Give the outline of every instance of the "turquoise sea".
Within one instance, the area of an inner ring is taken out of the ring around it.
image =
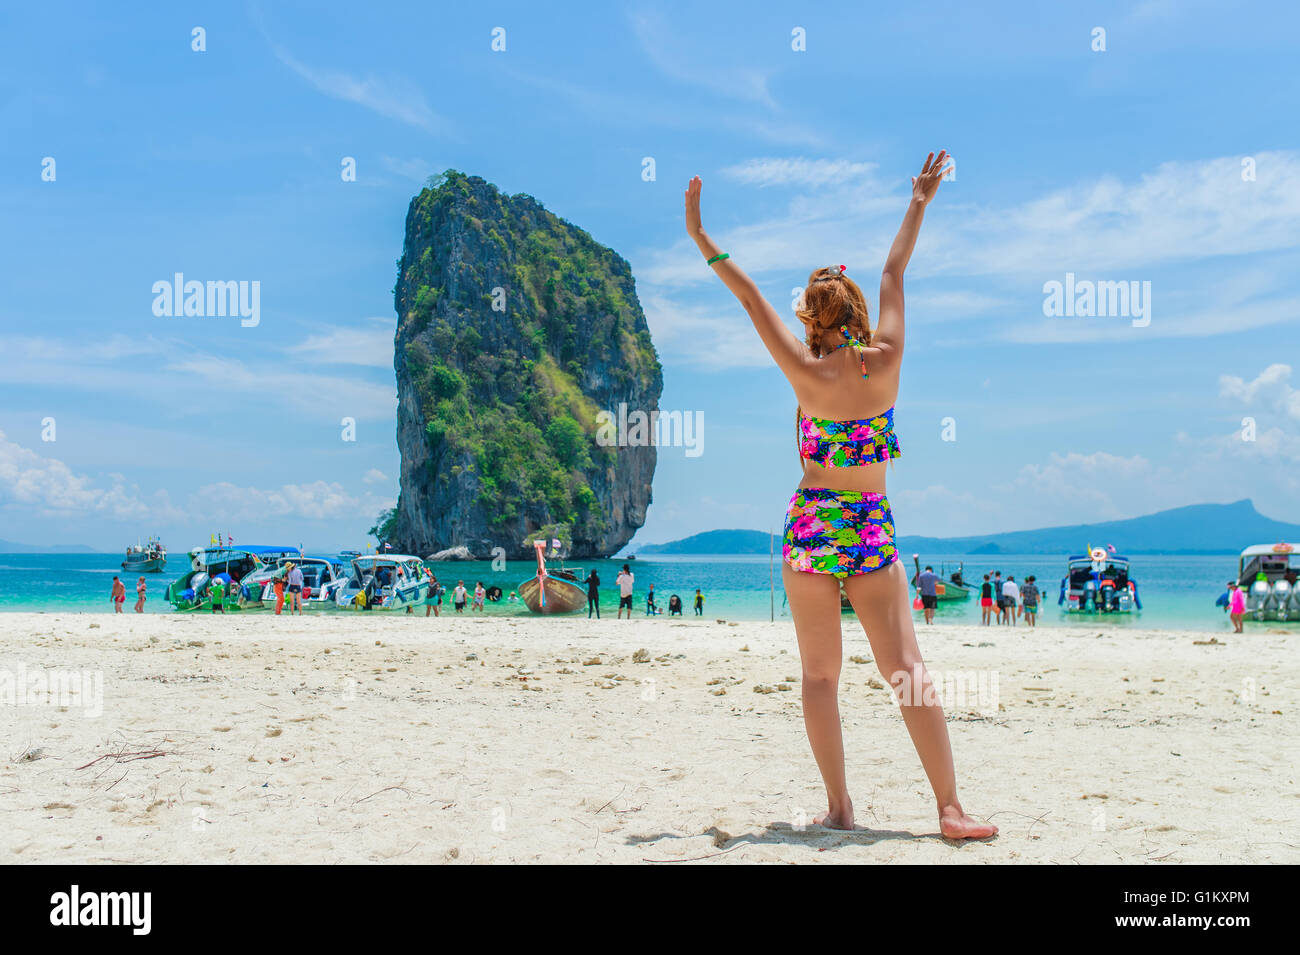
[[[706,594],[705,617],[765,621],[773,611],[777,619],[788,618],[781,587],[779,556],[775,568],[775,591],[770,589],[768,556],[653,556],[629,562],[636,578],[635,614],[644,616],[646,587],[652,582],[665,617],[670,594],[681,595],[686,616],[692,615],[692,597],[697,586]],[[1225,613],[1213,604],[1237,566],[1237,556],[1177,556],[1143,555],[1133,558],[1133,576],[1138,582],[1145,610],[1132,615],[1106,617],[1107,623],[1147,628],[1231,630]],[[63,611],[112,612],[109,596],[113,574],[121,574],[119,554],[0,554],[0,611]],[[1065,614],[1055,603],[1066,560],[1038,555],[927,555],[926,561],[936,566],[964,561],[966,580],[982,578],[983,573],[999,570],[1022,581],[1027,574],[1036,574],[1045,599],[1040,626],[1094,626],[1099,618]],[[493,571],[489,562],[450,562],[430,565],[449,592],[461,578],[472,592],[475,581],[500,586],[507,595],[534,572],[532,561],[511,561],[503,571]],[[147,613],[172,612],[162,597],[168,584],[188,568],[184,554],[172,558],[165,573],[148,575]],[[585,571],[595,566],[602,580],[601,612],[614,615],[618,601],[614,580],[623,560],[577,562]],[[977,599],[940,603],[937,621],[979,622]],[[528,614],[522,604],[503,602],[487,606],[488,614]],[[127,577],[127,613],[135,598],[135,576]]]

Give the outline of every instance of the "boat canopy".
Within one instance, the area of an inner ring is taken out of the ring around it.
[[[298,547],[290,546],[256,545],[239,545],[235,546],[213,545],[204,547],[195,547],[190,553],[218,554],[223,553],[243,553],[256,555],[269,554],[296,554],[300,552]]]
[[[1123,563],[1127,564],[1129,560],[1126,556],[1117,554],[1108,554],[1104,561],[1108,563]],[[1079,562],[1093,563],[1091,556],[1086,554],[1080,555],[1072,555],[1067,558],[1070,563]]]
[[[1241,554],[1242,558],[1253,556],[1274,556],[1285,557],[1296,553],[1300,547],[1283,542],[1279,543],[1252,545],[1244,549]]]

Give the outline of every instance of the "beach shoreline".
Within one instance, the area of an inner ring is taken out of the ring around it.
[[[10,729],[0,765],[1,850],[12,863],[148,863],[855,862],[1264,863],[1300,861],[1300,851],[1282,841],[1300,793],[1285,754],[1286,722],[1297,706],[1296,630],[1262,626],[1245,634],[1096,627],[1010,628],[952,624],[917,628],[926,661],[944,688],[972,691],[946,708],[966,811],[1001,826],[996,841],[960,846],[939,837],[932,798],[898,712],[855,619],[846,616],[841,705],[858,832],[826,832],[809,821],[826,807],[801,722],[798,653],[790,622],[727,621],[712,617],[610,619],[332,614],[299,617],[15,612],[0,615],[0,706]],[[33,690],[84,674],[87,695],[50,701]]]

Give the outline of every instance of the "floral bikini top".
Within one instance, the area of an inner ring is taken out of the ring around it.
[[[893,460],[900,455],[899,443],[894,430],[894,407],[872,418],[840,421],[806,415],[800,411],[798,418],[798,437],[800,456],[824,467],[844,467],[864,465]],[[842,329],[848,340],[836,348],[848,346],[866,347],[864,343],[848,336],[847,329]],[[863,378],[869,377],[862,358]]]

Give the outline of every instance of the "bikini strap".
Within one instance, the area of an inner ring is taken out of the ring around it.
[[[836,346],[834,350],[851,345],[857,348],[864,348],[868,346],[848,333],[847,325],[841,325],[841,333],[847,340]],[[860,365],[862,370],[862,376],[864,379],[869,378],[865,363],[865,357],[859,352]]]

